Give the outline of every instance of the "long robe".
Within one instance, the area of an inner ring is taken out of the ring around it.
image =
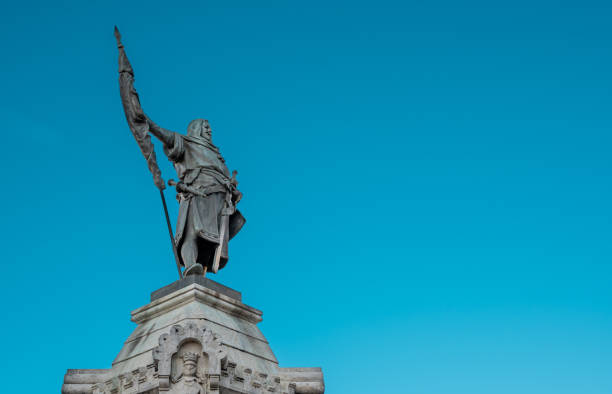
[[[200,137],[187,136],[173,132],[174,138],[172,144],[164,147],[166,155],[173,162],[179,178],[186,185],[204,193],[213,192],[205,197],[188,193],[179,193],[178,197],[180,204],[175,239],[176,246],[179,251],[186,233],[195,233],[202,242],[198,242],[198,263],[211,268],[212,259],[210,251],[220,244],[220,231],[223,218],[223,209],[231,204],[231,194],[230,173],[224,161],[217,148],[207,139]],[[245,221],[240,212],[236,210],[229,217],[221,253],[219,269],[223,268],[229,259],[228,250],[228,242],[241,228]],[[179,252],[181,264],[184,264]]]

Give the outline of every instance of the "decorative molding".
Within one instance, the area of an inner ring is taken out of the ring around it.
[[[141,367],[127,373],[121,374],[116,377],[107,380],[101,383],[93,384],[91,390],[93,394],[129,394],[146,393],[158,386],[158,378],[155,365],[151,364],[145,367]]]
[[[173,386],[172,374],[173,370],[172,363],[176,361],[183,345],[190,343],[195,343],[201,347],[201,354],[206,355],[207,362],[202,378],[202,383],[207,394],[219,394],[222,387],[237,393],[252,394],[294,394],[304,392],[323,393],[324,387],[318,388],[322,383],[322,375],[319,379],[320,369],[301,369],[297,371],[281,368],[278,375],[272,375],[259,371],[254,370],[248,366],[240,365],[230,359],[219,337],[208,328],[189,321],[186,325],[173,325],[169,332],[161,335],[158,340],[159,345],[152,350],[154,363],[144,366],[92,385],[92,394],[142,394],[167,392],[171,390]],[[312,382],[316,384],[305,391],[300,386],[311,386]]]
[[[225,295],[195,283],[178,290],[173,293],[160,298],[144,306],[133,311],[131,320],[136,323],[140,324],[194,301],[202,303],[231,315],[238,317],[252,323],[256,324],[262,321],[263,312]]]
[[[268,374],[256,371],[249,367],[241,366],[230,360],[228,360],[224,365],[221,372],[221,386],[240,393],[259,394],[275,393],[282,394],[295,394],[295,384],[288,382],[283,382],[279,376],[269,376]]]

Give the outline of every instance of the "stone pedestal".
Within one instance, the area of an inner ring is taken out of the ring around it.
[[[132,321],[138,324],[113,362],[111,369],[72,369],[67,371],[62,389],[63,394],[151,393],[199,393],[203,394],[226,393],[284,393],[288,394],[325,393],[321,368],[280,368],[269,344],[257,326],[262,319],[262,312],[242,303],[240,293],[203,277],[187,277],[152,293],[150,303],[132,312]]]

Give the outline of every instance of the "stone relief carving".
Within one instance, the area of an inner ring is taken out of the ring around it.
[[[176,378],[172,378],[172,384],[168,394],[206,394],[205,386],[206,380],[198,371],[198,362],[200,358],[200,354],[193,352],[184,352],[180,359],[182,360],[181,371]]]
[[[153,349],[153,358],[157,363],[157,370],[160,392],[179,393],[203,393],[214,394],[219,393],[222,363],[226,362],[227,356],[219,338],[206,327],[200,327],[194,323],[187,323],[184,327],[180,325],[173,326],[168,334],[161,335],[159,339],[159,346]],[[185,387],[189,386],[191,391],[178,391],[180,387]]]
[[[222,367],[220,385],[239,393],[260,394],[274,393],[285,394],[295,394],[296,387],[295,383],[283,381],[277,376],[269,377],[265,374],[237,364],[229,360]],[[155,371],[155,364],[146,367],[142,367],[108,380],[103,383],[93,384],[92,389],[92,394],[118,394],[155,393],[159,384],[158,375]],[[171,374],[171,387],[169,393],[177,392],[184,393],[198,393],[198,391],[180,391],[176,384],[180,382],[181,367]],[[202,393],[206,393],[205,379],[197,376],[198,365],[202,362],[199,357],[196,364],[196,377],[188,379],[198,383]]]
[[[278,376],[271,376],[246,366],[241,366],[229,359],[219,338],[210,329],[188,322],[185,326],[175,324],[170,330],[159,337],[159,346],[153,349],[154,363],[114,377],[104,382],[92,385],[92,394],[128,394],[165,392],[169,394],[219,394],[221,385],[238,393],[261,394],[275,393],[284,394],[295,394],[296,384],[284,381]]]

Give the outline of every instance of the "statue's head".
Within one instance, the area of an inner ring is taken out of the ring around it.
[[[211,140],[211,136],[212,132],[208,120],[202,119],[195,119],[190,122],[188,126],[188,135],[190,136],[203,138]]]
[[[183,361],[183,376],[195,376],[197,369],[198,353],[187,352],[182,355]]]

